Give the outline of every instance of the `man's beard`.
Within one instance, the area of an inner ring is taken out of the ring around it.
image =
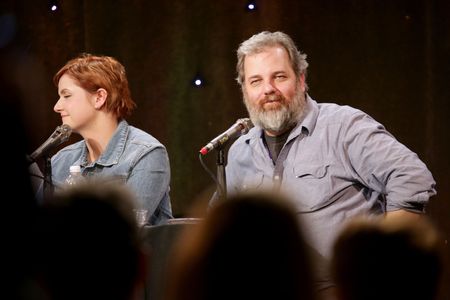
[[[261,104],[252,105],[247,99],[247,98],[244,92],[244,101],[250,116],[251,121],[256,125],[267,131],[281,134],[287,130],[295,126],[302,116],[304,112],[306,104],[305,98],[305,94],[300,90],[297,84],[295,95],[291,102],[287,103],[286,99],[281,95],[267,95]],[[275,100],[280,101],[281,107],[274,109],[264,109],[263,104],[271,100]]]

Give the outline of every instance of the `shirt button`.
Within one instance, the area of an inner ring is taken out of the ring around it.
[[[275,175],[274,177],[275,178],[273,179],[278,181],[280,178],[280,176],[279,175]]]

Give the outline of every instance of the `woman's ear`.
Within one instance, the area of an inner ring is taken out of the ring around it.
[[[101,109],[104,105],[106,101],[108,94],[108,93],[105,89],[101,88],[100,88],[96,91],[95,96],[95,101],[94,105],[95,109]]]

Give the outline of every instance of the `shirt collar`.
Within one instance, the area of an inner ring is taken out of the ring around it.
[[[113,165],[118,163],[119,159],[123,152],[125,148],[126,142],[128,136],[129,128],[128,124],[125,120],[121,120],[118,125],[115,132],[111,138],[104,152],[94,163],[99,165],[108,166]],[[84,161],[83,165],[88,165],[87,156],[87,146],[83,150],[82,157],[84,157]]]
[[[306,96],[306,100],[305,113],[302,118],[302,119],[293,131],[297,131],[300,127],[300,130],[296,133],[300,133],[304,128],[306,130],[308,135],[312,134],[313,131],[316,125],[317,120],[319,112],[318,103],[314,100],[307,94]]]

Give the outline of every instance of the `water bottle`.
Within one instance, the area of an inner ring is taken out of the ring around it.
[[[71,186],[75,185],[83,179],[81,172],[81,167],[78,165],[72,165],[74,166],[70,166],[70,173],[66,180],[65,181],[66,185]]]

